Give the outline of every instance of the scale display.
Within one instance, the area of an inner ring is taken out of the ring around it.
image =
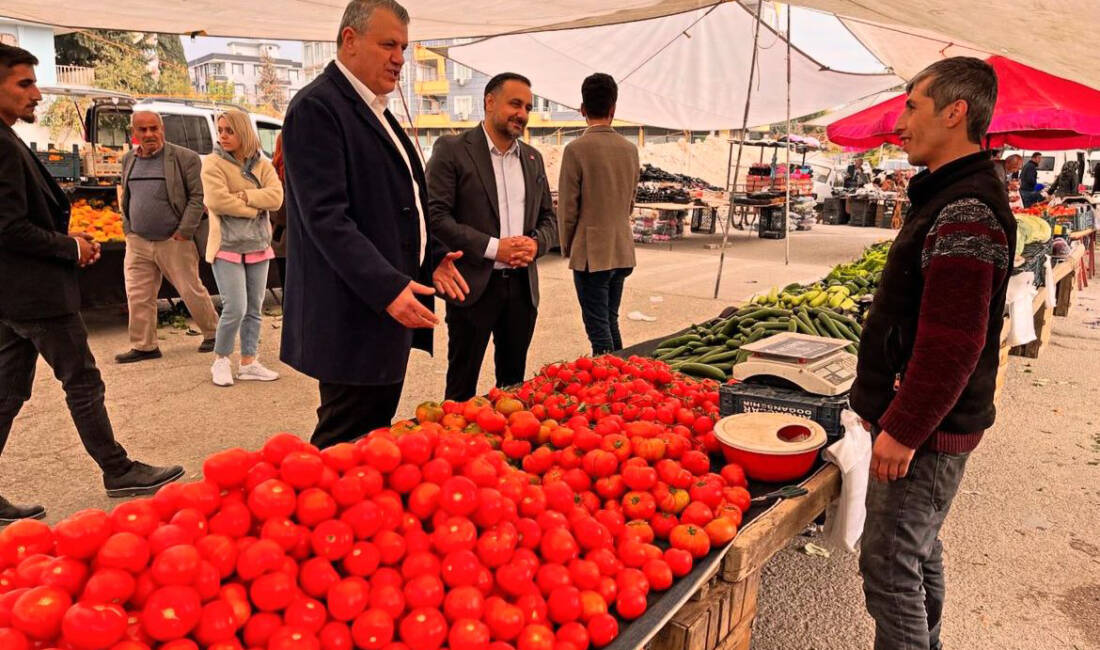
[[[740,381],[759,376],[778,377],[791,382],[807,392],[822,395],[838,395],[849,391],[856,376],[857,357],[843,350],[850,341],[785,332],[742,348],[754,354],[748,360],[733,367],[733,377]]]

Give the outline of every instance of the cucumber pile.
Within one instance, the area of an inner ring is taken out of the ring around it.
[[[719,318],[700,325],[693,325],[688,332],[661,342],[654,353],[655,359],[669,363],[672,369],[692,376],[723,381],[729,380],[733,366],[746,360],[750,353],[741,347],[781,332],[800,332],[805,334],[849,340],[847,351],[857,353],[862,327],[855,318],[824,307],[800,306],[792,310],[748,305],[725,319]]]

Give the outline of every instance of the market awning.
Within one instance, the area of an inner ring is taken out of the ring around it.
[[[495,37],[447,49],[447,57],[487,74],[512,71],[530,76],[536,94],[575,108],[579,106],[581,80],[595,71],[612,75],[620,85],[616,117],[625,121],[676,129],[709,130],[739,127],[743,121],[748,71],[752,59],[754,15],[738,3],[726,3],[715,7],[627,24]],[[844,73],[830,70],[798,50],[792,51],[791,116],[806,115],[898,85],[902,81],[893,75]],[[749,122],[750,126],[786,120],[786,48],[779,33],[762,31]]]
[[[1086,49],[1100,31],[1100,14],[1094,0],[1032,0],[1014,3],[1003,0],[925,0],[921,3],[908,0],[791,0],[794,5],[814,8],[841,16],[898,30],[877,42],[853,27],[871,49],[904,76],[913,72],[902,60],[903,53],[895,36],[914,30],[936,33],[945,40],[993,54],[1005,55],[1061,76],[1100,89],[1100,68]],[[101,28],[217,36],[314,40],[333,40],[346,0],[148,0],[5,0],[0,13],[17,19],[76,28]],[[684,12],[715,4],[712,0],[558,0],[533,4],[528,0],[471,0],[464,2],[433,0],[404,0],[412,16],[411,36],[418,40],[510,34],[516,32],[623,23]]]
[[[1061,150],[1100,147],[1100,91],[1051,75],[999,56],[989,58],[999,77],[999,94],[989,132],[991,146],[1010,145],[1027,149]],[[829,140],[838,145],[867,149],[885,143],[900,143],[893,133],[893,126],[904,107],[905,95],[900,95],[833,123],[827,129]]]

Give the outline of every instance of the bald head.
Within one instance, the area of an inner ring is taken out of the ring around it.
[[[152,111],[138,111],[133,113],[131,122],[132,126],[132,136],[140,145],[142,155],[152,155],[159,151],[164,145],[164,134],[163,121],[160,115]]]

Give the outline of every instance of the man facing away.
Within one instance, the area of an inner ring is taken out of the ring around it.
[[[636,264],[632,228],[630,219],[640,173],[639,155],[636,147],[612,128],[617,98],[617,85],[610,75],[596,73],[585,79],[581,87],[582,100],[581,111],[588,125],[583,135],[565,146],[559,178],[558,220],[562,255],[569,257],[586,332],[594,355],[605,354],[623,348],[618,319],[624,283]]]
[[[1041,201],[1043,197],[1041,192],[1036,189],[1038,182],[1037,174],[1038,172],[1038,167],[1042,160],[1042,154],[1039,152],[1034,152],[1029,159],[1023,166],[1020,175],[1020,194],[1025,208]]]
[[[292,367],[319,380],[320,406],[312,443],[322,448],[354,439],[391,422],[398,406],[412,346],[432,352],[432,329],[438,321],[431,308],[435,289],[456,300],[465,296],[467,285],[453,264],[463,254],[443,252],[425,218],[426,182],[416,149],[387,107],[387,95],[395,90],[408,44],[408,12],[394,0],[352,0],[346,7],[338,33],[338,54],[321,75],[296,95],[287,112],[283,131],[288,219],[287,267],[281,359]]]
[[[876,624],[875,650],[938,650],[945,589],[941,544],[938,535],[961,480],[967,459],[995,419],[994,396],[1006,291],[1016,230],[1001,176],[980,144],[989,126],[997,94],[997,78],[992,67],[977,58],[954,57],[930,65],[908,84],[906,107],[894,128],[912,165],[928,167],[909,182],[910,211],[893,244],[861,338],[857,378],[851,393],[851,407],[876,430],[860,561],[867,607]]]
[[[126,240],[124,272],[128,303],[131,350],[115,356],[117,363],[130,363],[162,357],[156,337],[158,293],[164,276],[174,286],[198,325],[203,337],[199,352],[213,351],[218,319],[211,298],[199,275],[199,256],[193,238],[204,213],[200,156],[188,149],[166,142],[162,118],[155,112],[139,111],[132,115],[132,134],[140,144],[124,156],[122,162],[122,195],[120,203]]]
[[[182,467],[154,467],[132,460],[115,440],[104,402],[105,388],[88,344],[87,333],[79,312],[80,300],[77,270],[99,260],[99,246],[86,234],[68,233],[69,203],[63,191],[12,129],[16,121],[35,122],[35,109],[41,98],[34,71],[38,59],[23,49],[0,44],[0,279],[0,402],[0,452],[4,448],[14,420],[26,400],[30,399],[38,357],[42,356],[62,384],[68,406],[84,447],[100,467],[108,496],[119,497],[150,493],[183,475]],[[42,506],[15,506],[0,496],[0,526],[22,518],[42,518],[46,513]]]
[[[464,300],[446,296],[449,343],[445,398],[461,401],[475,396],[481,365],[491,335],[495,346],[496,386],[519,384],[525,379],[525,363],[536,320],[539,298],[536,260],[557,244],[557,226],[542,156],[521,140],[534,101],[529,80],[519,74],[503,73],[491,78],[484,91],[485,121],[462,134],[438,138],[428,168],[429,213],[433,232],[448,249],[464,254],[456,265],[471,287]]]

